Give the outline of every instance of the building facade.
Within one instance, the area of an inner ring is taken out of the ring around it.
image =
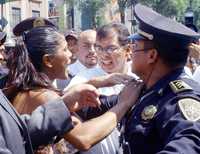
[[[48,18],[48,0],[12,0],[8,1],[5,1],[5,3],[1,4],[0,10],[1,24],[2,27],[5,32],[7,32],[9,38],[13,37],[13,35],[12,31],[13,27],[21,21],[29,17],[35,17],[35,16],[39,17],[43,17]]]

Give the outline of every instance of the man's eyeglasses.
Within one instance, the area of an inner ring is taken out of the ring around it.
[[[132,51],[133,53],[136,52],[147,51],[152,49],[154,48],[146,48],[142,49],[138,49],[138,50],[133,49]]]
[[[100,47],[102,46],[95,45],[94,47],[97,52],[105,52],[110,54],[114,53],[119,52],[119,51],[121,48],[122,47],[113,46],[109,46],[105,48]]]
[[[133,45],[134,46],[131,46],[132,53],[144,51],[147,51],[155,48],[152,47],[140,49],[135,49],[137,48]]]

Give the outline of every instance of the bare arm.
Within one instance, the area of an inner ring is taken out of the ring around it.
[[[111,74],[105,75],[103,76],[95,77],[89,80],[87,83],[92,85],[96,87],[97,88],[104,87],[108,87],[113,86],[117,84],[125,84],[129,81],[133,79],[134,78],[126,74],[118,73],[113,73]]]
[[[105,137],[115,128],[117,124],[122,118],[130,107],[132,107],[136,101],[142,86],[138,86],[137,89],[134,85],[129,84],[129,87],[122,92],[118,100],[118,101],[117,105],[112,108],[108,111],[102,115],[98,117],[77,125],[69,132],[64,135],[64,138],[67,140],[77,148],[83,150],[87,150],[93,145],[104,138]],[[135,90],[131,95],[127,92],[134,86]],[[127,96],[129,96],[130,100],[126,100]]]
[[[79,84],[71,87],[65,91],[65,93],[62,97],[62,98],[69,110],[73,112],[78,110],[86,106],[96,107],[100,105],[99,95],[98,91],[94,86],[87,84]]]

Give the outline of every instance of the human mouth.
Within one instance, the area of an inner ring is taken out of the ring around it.
[[[90,56],[86,56],[91,59],[96,59],[97,57],[93,55],[88,55]]]
[[[112,61],[110,60],[101,60],[101,63],[104,65],[111,65],[112,63]]]

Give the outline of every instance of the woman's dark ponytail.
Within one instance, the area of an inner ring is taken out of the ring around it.
[[[33,30],[37,32],[35,32],[24,33],[23,40],[24,41],[21,40],[17,41],[15,48],[11,51],[11,55],[8,58],[8,62],[7,64],[10,71],[9,72],[5,90],[10,88],[15,90],[14,91],[28,90],[35,89],[39,87],[45,88],[52,89],[57,91],[52,85],[51,81],[49,79],[46,74],[42,73],[41,69],[42,63],[42,58],[44,54],[55,52],[59,39],[58,32],[55,31],[55,29],[47,28],[47,29],[44,28],[40,28]],[[13,90],[10,91],[13,93]],[[51,50],[48,49],[51,48]],[[35,42],[33,41],[36,40]],[[47,47],[50,46],[49,48]]]

